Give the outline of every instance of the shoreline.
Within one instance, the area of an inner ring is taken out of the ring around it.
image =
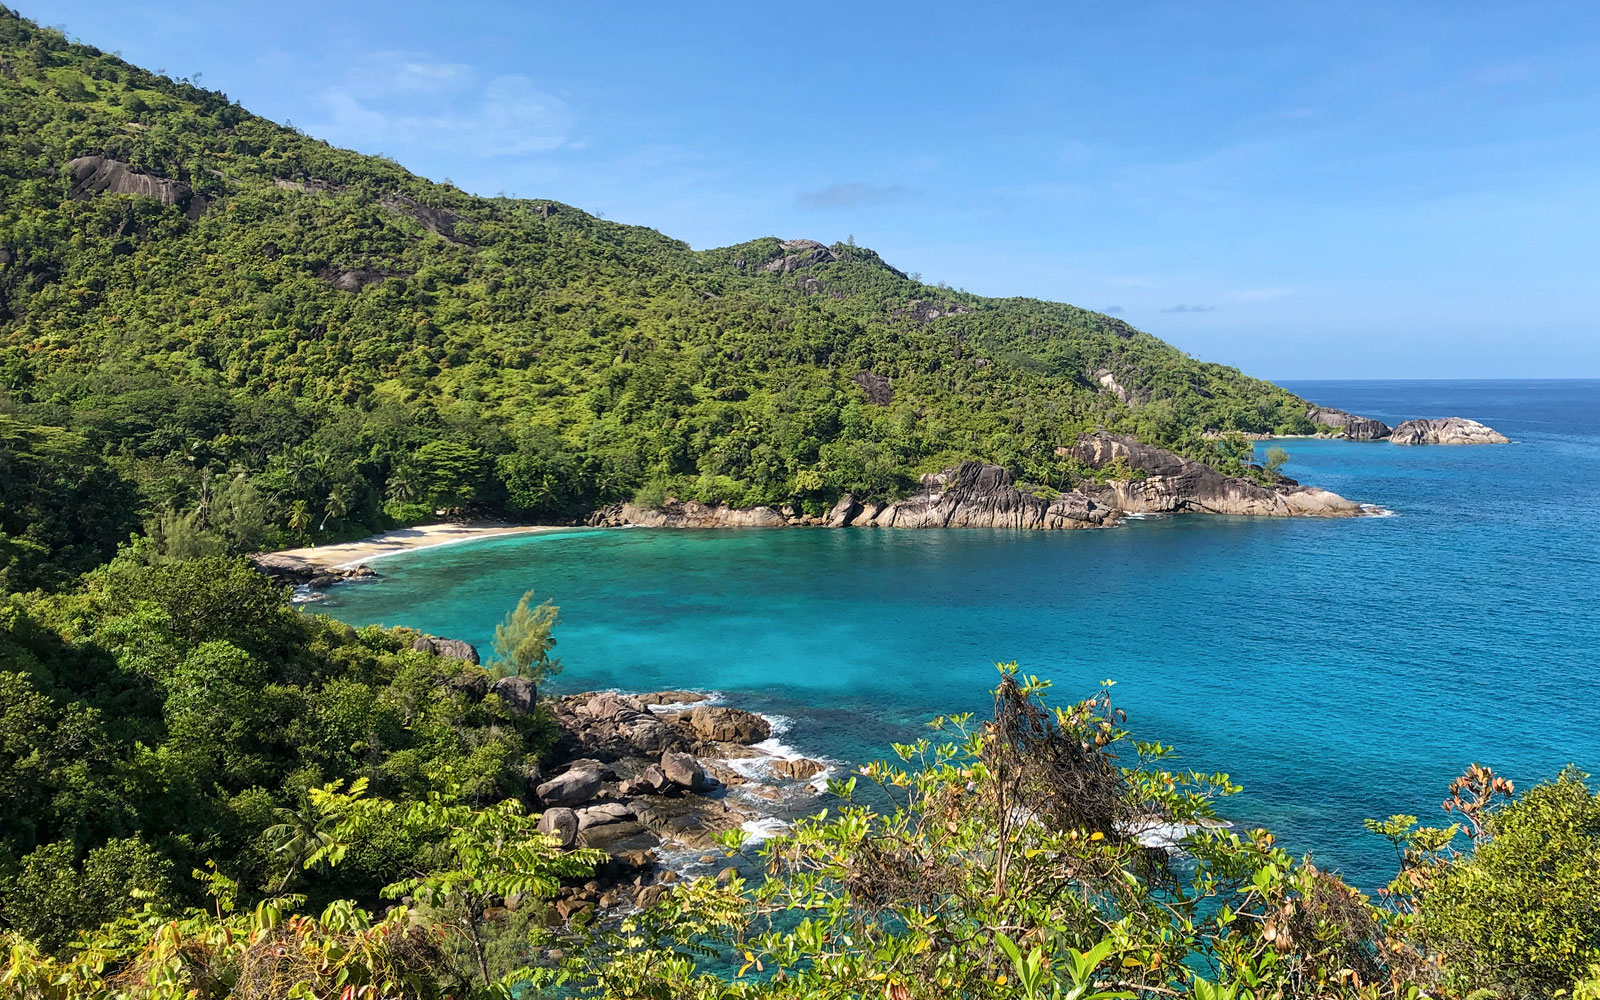
[[[746,510],[735,508],[705,508],[712,517],[702,523],[680,524],[629,520],[595,526],[575,525],[507,525],[499,522],[481,523],[444,522],[392,530],[354,541],[252,554],[249,559],[265,573],[305,580],[323,575],[350,578],[374,575],[348,572],[388,557],[499,537],[581,530],[660,527],[719,530],[770,526],[743,523],[735,519],[719,520],[714,515],[749,514]],[[1216,513],[1204,511],[1148,511],[1126,513],[1116,521],[1098,527],[1115,527],[1126,521],[1195,513]],[[1376,503],[1355,502],[1359,511],[1347,516],[1358,518],[1393,516],[1394,512]],[[779,523],[769,527],[834,527],[825,523],[802,525]]]
[[[571,526],[549,525],[509,525],[502,522],[443,522],[392,530],[354,541],[322,546],[312,546],[258,554],[252,557],[258,565],[269,564],[330,573],[399,554],[494,537],[571,530]]]

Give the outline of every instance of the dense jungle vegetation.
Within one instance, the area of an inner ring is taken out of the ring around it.
[[[1072,479],[1054,449],[1095,426],[1126,431],[1237,473],[1250,451],[1213,442],[1203,431],[1310,431],[1303,402],[1279,388],[1188,356],[1112,317],[1034,299],[989,299],[915,281],[857,245],[785,245],[774,237],[702,252],[648,229],[616,224],[555,202],[476,197],[251,115],[222,94],[148,72],[0,9],[0,573],[15,588],[55,584],[102,561],[141,524],[171,554],[236,552],[361,533],[458,509],[528,518],[569,519],[638,494],[743,504],[794,502],[818,513],[844,491],[879,500],[904,494],[918,474],[970,457],[996,462],[1040,483]],[[103,177],[75,178],[67,166],[81,157],[103,157],[128,195]]]
[[[844,491],[884,499],[955,458],[981,458],[1052,484],[1089,471],[1062,466],[1056,447],[1102,425],[1241,473],[1250,452],[1204,432],[1309,431],[1304,402],[1273,386],[1193,359],[1112,318],[1041,300],[987,299],[906,277],[863,247],[761,240],[707,252],[553,202],[477,198],[252,116],[220,94],[144,71],[0,9],[0,803],[0,992],[21,998],[853,997],[1197,1000],[1600,998],[1600,798],[1575,770],[1524,791],[1476,766],[1449,789],[1444,828],[1399,815],[1369,824],[1396,847],[1396,881],[1372,899],[1258,831],[1206,823],[1234,787],[1226,776],[1178,771],[1172,748],[1134,740],[1106,690],[1076,704],[1050,705],[1044,683],[1002,666],[991,719],[941,718],[929,736],[831,786],[817,813],[761,849],[761,875],[665,883],[654,907],[569,923],[543,901],[608,863],[538,831],[537,781],[558,736],[548,709],[502,698],[485,669],[414,648],[415,634],[305,615],[237,553],[430,518],[441,508],[562,519],[635,495],[823,507]],[[523,601],[496,636],[499,671],[549,671],[555,608]],[[1164,829],[1182,849],[1149,846],[1146,835]]]
[[[1275,844],[1267,830],[1236,831],[1205,822],[1234,787],[1226,776],[1177,770],[1174,748],[1134,740],[1106,690],[1077,704],[1049,705],[1045,683],[1002,666],[992,716],[935,719],[933,733],[830,787],[816,814],[759,849],[761,878],[703,877],[668,883],[646,909],[566,919],[547,901],[562,884],[583,884],[608,859],[540,832],[529,779],[550,747],[547,712],[520,714],[480,685],[485,669],[410,648],[414,633],[349,626],[301,612],[241,559],[156,562],[131,549],[66,594],[11,596],[0,610],[0,959],[0,991],[29,1000],[416,997],[799,998],[810,997],[1281,1000],[1600,998],[1600,799],[1576,771],[1524,792],[1477,766],[1449,788],[1444,828],[1399,815],[1368,825],[1395,845],[1397,878],[1376,900]]]

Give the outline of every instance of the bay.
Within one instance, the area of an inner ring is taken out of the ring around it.
[[[1371,889],[1387,880],[1394,864],[1387,845],[1362,830],[1361,819],[1405,812],[1436,822],[1447,782],[1476,760],[1524,784],[1553,776],[1566,764],[1600,769],[1600,686],[1593,663],[1600,630],[1600,381],[1288,382],[1304,398],[1394,423],[1407,417],[1461,415],[1484,421],[1514,439],[1510,446],[1404,447],[1379,443],[1289,439],[1287,475],[1393,511],[1390,517],[1332,520],[1192,516],[1135,520],[1113,530],[1065,532],[854,530],[586,530],[510,537],[408,553],[381,561],[382,583],[341,587],[323,610],[349,622],[405,625],[489,647],[493,626],[529,587],[562,606],[557,649],[566,666],[550,690],[700,688],[786,721],[785,742],[805,753],[851,764],[879,757],[936,713],[985,709],[996,661],[1018,659],[1025,671],[1053,679],[1061,700],[1082,698],[1107,678],[1136,735],[1178,745],[1183,768],[1226,771],[1246,789],[1223,809],[1239,825],[1269,825],[1283,842]]]

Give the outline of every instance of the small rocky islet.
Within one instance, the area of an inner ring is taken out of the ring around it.
[[[1480,422],[1460,417],[1407,420],[1392,428],[1380,421],[1332,408],[1314,407],[1306,414],[1314,423],[1337,430],[1340,438],[1362,441],[1388,440],[1391,444],[1406,445],[1436,444],[1443,445],[1500,444],[1510,443],[1508,438]]]

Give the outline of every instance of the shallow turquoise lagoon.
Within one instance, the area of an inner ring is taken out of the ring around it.
[[[1230,819],[1273,827],[1283,841],[1373,888],[1389,877],[1388,848],[1361,830],[1362,818],[1404,812],[1435,816],[1447,782],[1475,760],[1525,783],[1553,775],[1567,762],[1600,771],[1600,692],[1592,657],[1600,631],[1600,382],[1548,382],[1291,383],[1306,398],[1394,422],[1407,416],[1463,415],[1483,420],[1515,439],[1509,447],[1405,448],[1379,443],[1288,441],[1290,475],[1393,510],[1395,516],[1338,521],[1189,517],[1138,520],[1112,530],[1051,533],[869,529],[696,532],[577,530],[436,548],[381,561],[382,583],[341,587],[325,610],[352,623],[383,622],[471,640],[487,650],[493,625],[528,587],[561,604],[559,690],[700,688],[792,722],[783,740],[805,753],[858,762],[881,754],[937,713],[985,708],[996,660],[1018,659],[1027,671],[1052,678],[1062,699],[1084,696],[1108,678],[1136,733],[1180,746],[1184,767],[1228,771],[1247,791],[1224,805]]]

